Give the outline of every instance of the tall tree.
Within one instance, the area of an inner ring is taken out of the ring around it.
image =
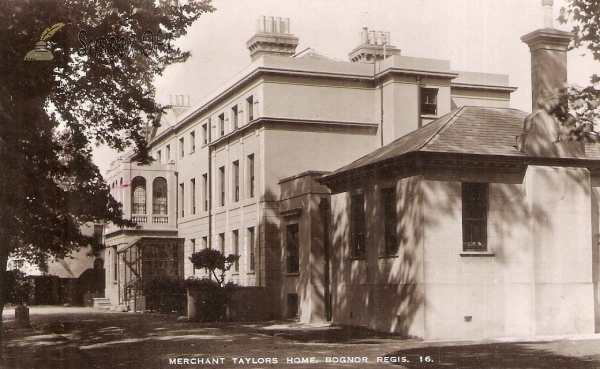
[[[185,61],[190,55],[173,44],[202,13],[213,11],[208,0],[193,1],[117,0],[78,1],[74,0],[2,0],[0,4],[0,133],[0,281],[4,278],[9,256],[18,256],[40,264],[47,257],[63,257],[82,246],[93,244],[93,240],[81,234],[80,227],[84,222],[111,221],[121,226],[131,225],[123,216],[119,205],[112,197],[98,169],[91,161],[91,147],[96,142],[121,150],[133,144],[142,160],[148,160],[143,127],[153,124],[161,110],[154,102],[153,78],[162,73],[168,65]],[[0,317],[3,310],[3,303],[0,299]]]
[[[596,61],[600,61],[600,7],[597,0],[568,0],[568,5],[560,10],[559,22],[564,24],[568,23],[573,25],[572,31],[574,35],[570,48],[585,48],[592,56]],[[590,85],[581,87],[577,86],[569,88],[569,109],[580,123],[590,123],[594,125],[596,131],[600,131],[600,76],[594,73],[590,78]]]

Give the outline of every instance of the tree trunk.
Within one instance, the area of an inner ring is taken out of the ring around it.
[[[4,284],[7,267],[8,257],[9,252],[8,251],[9,245],[8,240],[1,240],[0,243],[0,367],[2,367],[3,361],[3,354],[2,349],[3,339],[2,339],[4,331],[3,328],[3,318],[2,318],[4,306],[4,299],[3,301],[4,293]],[[7,241],[3,243],[2,241]]]

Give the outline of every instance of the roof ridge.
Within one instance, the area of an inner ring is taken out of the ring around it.
[[[462,106],[453,113],[451,117],[448,118],[446,122],[439,127],[431,136],[429,139],[424,142],[421,146],[414,150],[415,151],[419,151],[423,149],[431,144],[436,140],[439,133],[451,125],[450,123],[454,121],[458,118],[460,112],[462,115],[462,111],[466,109],[466,106]]]

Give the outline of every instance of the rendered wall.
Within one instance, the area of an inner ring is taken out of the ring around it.
[[[283,122],[274,129],[265,130],[264,162],[265,184],[265,194],[277,194],[279,190],[278,185],[279,180],[310,170],[327,171],[336,169],[353,161],[378,147],[374,140],[375,132],[362,129],[358,130],[342,127],[302,126]]]
[[[534,254],[535,300],[535,333],[540,335],[580,333],[594,333],[595,327],[592,263],[593,259],[592,246],[590,177],[588,169],[528,166],[526,177],[526,187],[528,202],[534,217],[540,217],[540,221],[532,224]]]
[[[424,337],[426,326],[424,312],[426,287],[424,284],[422,206],[422,177],[416,176],[397,181],[368,184],[364,189],[366,212],[366,218],[374,221],[367,222],[366,235],[366,259],[352,259],[350,252],[349,218],[351,193],[343,193],[332,196],[332,243],[333,257],[332,264],[333,320],[336,324],[367,327],[375,330],[419,337]],[[382,255],[382,238],[379,199],[379,189],[392,186],[396,187],[398,222],[397,231],[399,243],[398,254],[391,257]]]
[[[263,85],[264,93],[263,115],[269,117],[343,122],[373,123],[375,119],[375,114],[377,110],[375,89],[365,83],[358,83],[350,81],[329,81],[321,79],[276,79],[272,78]]]
[[[591,183],[591,219],[592,245],[598,245],[600,241],[600,178],[596,176],[590,177]],[[595,327],[595,333],[600,333],[600,251],[598,247],[592,247],[592,275],[594,294],[594,305]]]
[[[389,181],[363,185],[368,219],[373,219],[367,226],[367,256],[365,260],[351,260],[349,250],[349,198],[356,190],[333,196],[334,284],[334,321],[338,324],[363,326],[378,330],[415,335],[429,340],[450,339],[465,339],[587,333],[593,333],[599,320],[598,287],[599,274],[598,253],[592,242],[598,238],[599,189],[590,190],[590,177],[587,169],[528,166],[526,173],[428,170],[422,176],[397,180],[399,225],[398,234],[403,234],[403,223],[413,234],[403,239],[397,259],[383,258],[378,252],[381,218],[377,205],[378,189],[389,186]],[[489,183],[488,228],[488,253],[462,252],[462,198],[461,181]],[[393,319],[401,316],[402,309],[412,311],[413,318],[400,327]],[[416,282],[411,294],[402,294],[400,286],[406,286]],[[406,203],[404,195],[414,193],[414,200]]]
[[[325,246],[322,213],[319,207],[321,199],[329,200],[329,190],[325,186],[315,183],[313,178],[320,177],[319,173],[311,173],[287,180],[282,181],[280,185],[281,193],[279,203],[280,213],[287,214],[291,211],[295,214],[284,216],[281,222],[281,235],[280,239],[281,251],[282,289],[281,300],[286,303],[288,294],[298,294],[299,303],[298,310],[298,320],[305,323],[326,321],[325,297]],[[299,271],[291,274],[287,269],[288,254],[287,249],[287,225],[298,224],[299,230],[299,246],[300,256]],[[289,311],[289,306],[285,310]]]
[[[425,258],[424,264],[426,287],[426,330],[424,338],[429,340],[444,339],[465,339],[532,335],[534,331],[533,262],[533,249],[527,225],[530,219],[530,212],[527,206],[523,185],[519,183],[491,183],[489,189],[488,228],[488,254],[471,255],[463,252],[462,237],[462,197],[461,182],[439,180],[452,178],[449,172],[423,183],[423,199]],[[471,174],[471,178],[460,176],[470,181],[490,181],[490,176]],[[511,177],[507,174],[505,180]]]

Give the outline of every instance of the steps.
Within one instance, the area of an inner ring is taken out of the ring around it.
[[[111,303],[109,298],[95,298],[93,299],[94,301],[93,306],[95,309],[99,309],[108,310],[111,308]]]

